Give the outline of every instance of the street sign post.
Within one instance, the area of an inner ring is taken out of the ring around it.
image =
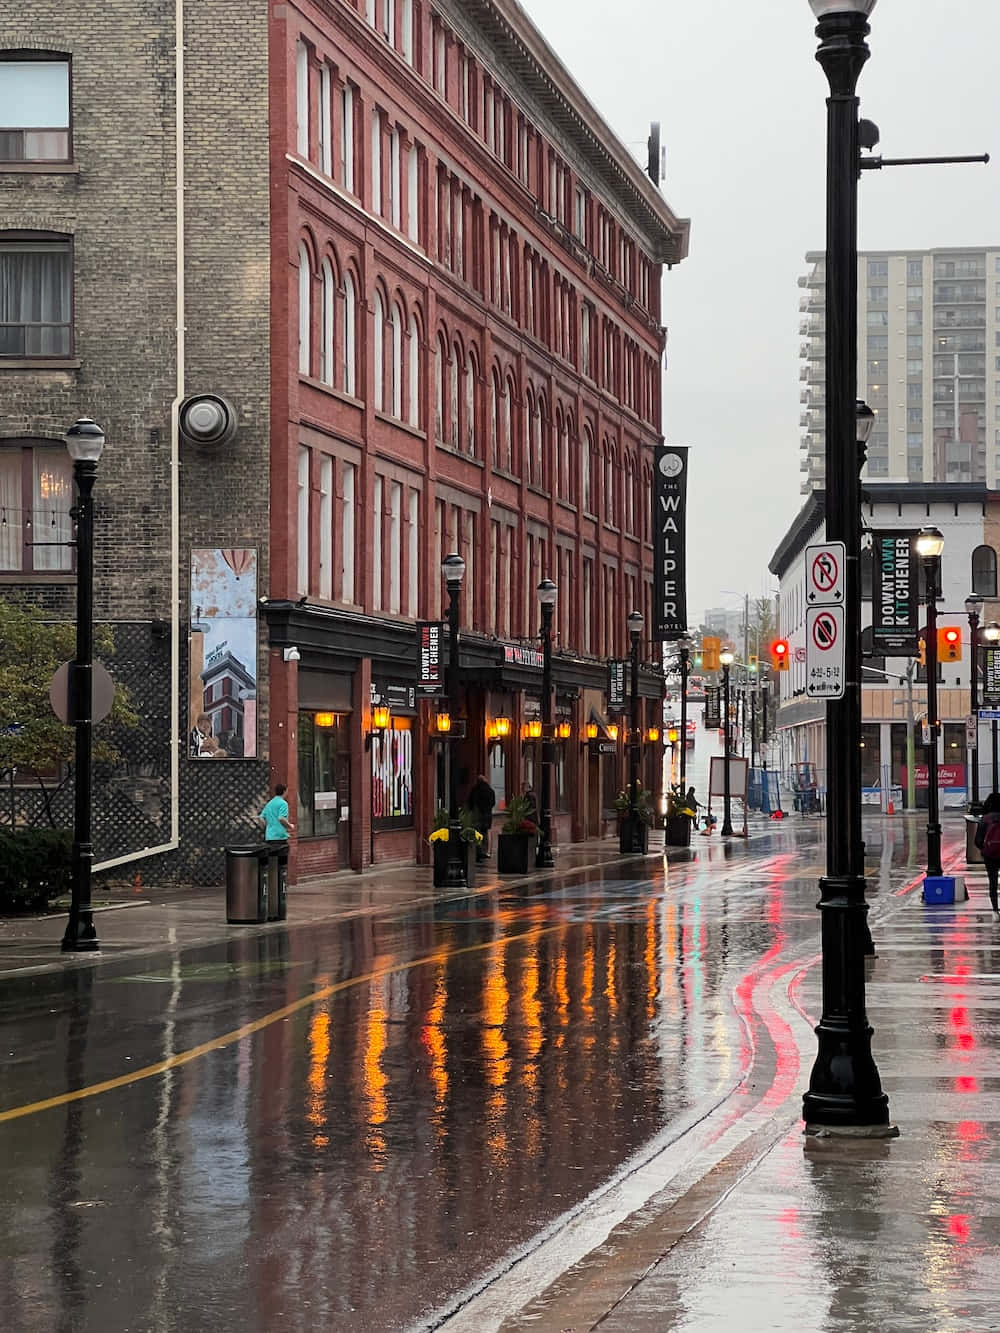
[[[845,614],[843,606],[809,606],[806,615],[806,672],[808,697],[827,699],[843,698],[845,691]]]
[[[809,606],[830,605],[842,605],[844,600],[845,557],[845,543],[836,541],[807,546],[805,556],[807,602]]]

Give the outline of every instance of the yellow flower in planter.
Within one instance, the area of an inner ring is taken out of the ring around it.
[[[432,843],[440,841],[447,841],[449,836],[449,829],[446,827],[434,830],[429,836],[428,841]]]

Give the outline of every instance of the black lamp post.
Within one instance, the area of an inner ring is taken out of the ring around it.
[[[981,809],[980,796],[978,750],[978,683],[979,661],[979,628],[982,599],[978,594],[970,594],[965,603],[970,629],[970,715],[973,721],[973,742],[971,746],[970,773],[970,813],[979,814]]]
[[[540,634],[543,656],[541,712],[542,733],[541,750],[541,793],[540,834],[536,854],[536,868],[548,868],[554,865],[551,835],[554,752],[552,703],[552,669],[551,665],[552,623],[557,593],[557,585],[547,577],[541,581],[537,589],[542,615]]]
[[[861,829],[860,692],[860,495],[856,411],[857,309],[857,191],[861,157],[857,81],[870,53],[865,40],[874,0],[808,0],[817,19],[818,59],[828,79],[826,282],[827,356],[826,463],[826,536],[845,545],[844,696],[827,702],[828,805],[827,810],[827,874],[820,880],[822,933],[822,1017],[817,1027],[818,1051],[802,1106],[807,1131],[888,1134],[888,1105],[871,1052],[871,1029],[866,1014],[863,964],[867,911]]]
[[[466,868],[461,841],[461,824],[459,814],[455,741],[461,728],[457,726],[459,674],[459,599],[466,566],[463,558],[456,553],[451,553],[442,561],[442,573],[446,583],[449,599],[447,614],[449,632],[448,698],[452,730],[450,738],[448,783],[449,787],[449,821],[448,860],[444,887],[462,888],[467,886]]]
[[[687,692],[690,658],[690,646],[685,642],[681,642],[679,649],[681,687],[680,710],[680,735],[679,782],[682,792],[686,791],[687,705]]]
[[[631,702],[629,748],[629,849],[634,852],[644,851],[641,821],[638,805],[641,753],[641,732],[639,686],[639,656],[640,640],[645,620],[641,612],[634,610],[627,616],[627,624],[630,641],[631,685]]]
[[[94,522],[92,493],[106,436],[93,419],[81,418],[70,427],[64,438],[72,460],[78,500],[72,514],[76,521],[77,577],[76,656],[71,668],[69,698],[75,729],[74,799],[74,837],[71,856],[71,910],[61,945],[63,952],[99,950],[91,903],[91,877],[93,861],[92,828],[93,559]]]
[[[997,723],[994,719],[991,724],[991,792],[1000,791],[1000,772],[998,772],[998,732]],[[980,636],[989,649],[995,650],[1000,640],[1000,624],[992,622],[981,627]]]
[[[730,737],[730,669],[735,659],[731,651],[725,650],[720,653],[719,660],[722,667],[723,677],[724,741],[724,802],[721,835],[732,836],[734,831],[731,820],[730,753],[731,748]]]
[[[916,549],[923,563],[925,575],[926,619],[927,724],[929,731],[929,741],[926,747],[928,781],[927,876],[939,877],[943,874],[941,860],[941,827],[939,815],[938,771],[937,648],[937,600],[940,590],[940,564],[944,543],[943,534],[935,527],[926,527],[920,530],[916,539]]]

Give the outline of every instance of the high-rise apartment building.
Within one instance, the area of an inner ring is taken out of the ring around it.
[[[866,400],[877,415],[868,447],[866,477],[904,481],[974,482],[996,487],[1000,469],[1000,246],[987,249],[948,248],[895,253],[869,250],[858,256],[858,396]],[[802,494],[823,485],[825,474],[825,356],[826,350],[825,253],[808,253],[809,274],[799,278],[801,322],[801,447]]]

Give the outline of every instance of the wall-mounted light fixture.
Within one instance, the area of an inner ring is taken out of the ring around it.
[[[675,744],[679,738],[679,731],[675,728],[668,729],[667,738],[671,745]],[[651,735],[650,739],[656,739]]]
[[[376,735],[380,736],[389,728],[391,717],[389,707],[382,705],[373,706],[371,729],[366,733],[365,742],[365,748],[370,750],[373,739]]]
[[[499,716],[495,719],[496,735],[501,738],[509,736],[511,729],[511,718],[504,716]]]
[[[486,734],[487,740],[494,740],[499,736],[495,719],[487,722],[486,729]]]
[[[613,741],[617,741],[619,736],[619,726],[613,723],[608,725],[607,730],[608,737]]]
[[[524,736],[528,739],[537,739],[541,737],[542,733],[542,724],[540,719],[532,719],[525,724],[524,729]]]
[[[587,740],[592,740],[597,739],[599,730],[598,725],[593,722],[586,724],[585,732]]]
[[[314,716],[314,725],[321,728],[329,728],[335,726],[335,714],[331,712],[317,712]]]
[[[565,739],[569,738],[572,732],[572,727],[569,721],[562,721],[555,726],[555,734],[558,739]]]
[[[451,730],[452,722],[451,716],[448,712],[440,711],[435,715],[434,722],[434,727],[437,733],[444,735],[448,734]]]
[[[656,742],[660,740],[660,728],[653,726],[647,730],[647,739],[651,742]]]

